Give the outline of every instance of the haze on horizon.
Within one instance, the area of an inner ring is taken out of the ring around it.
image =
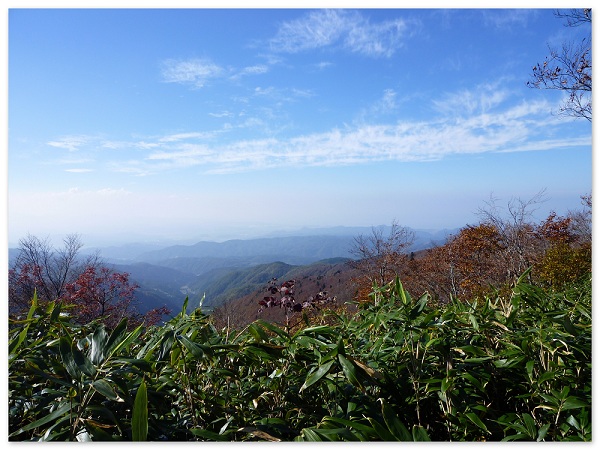
[[[397,223],[419,229],[457,228],[478,221],[475,212],[494,194],[501,206],[514,197],[528,199],[544,188],[548,199],[539,210],[540,219],[553,210],[561,215],[580,206],[579,196],[592,192],[592,127],[589,122],[556,116],[563,93],[527,88],[533,66],[566,41],[577,41],[585,30],[568,28],[547,9],[162,9],[18,9],[9,9],[8,57],[8,241],[11,246],[28,233],[42,237],[79,233],[86,245],[154,240],[218,240],[262,236],[276,231],[339,226],[373,226]]]

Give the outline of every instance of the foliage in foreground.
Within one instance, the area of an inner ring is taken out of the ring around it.
[[[548,292],[524,282],[526,273],[514,287],[509,302],[500,296],[471,304],[454,301],[442,307],[429,301],[428,295],[412,299],[398,280],[373,290],[374,303],[360,305],[356,315],[336,315],[333,325],[309,326],[292,334],[260,319],[240,332],[216,329],[200,309],[186,315],[187,301],[180,314],[161,327],[127,329],[125,320],[111,330],[96,322],[83,326],[73,324],[58,302],[39,307],[35,298],[26,320],[10,322],[9,351],[9,440],[63,440],[276,441],[358,441],[395,440],[474,441],[527,440],[532,441],[591,440],[591,276],[559,292]]]

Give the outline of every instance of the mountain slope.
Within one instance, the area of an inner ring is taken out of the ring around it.
[[[281,262],[268,263],[244,269],[237,269],[233,270],[224,268],[212,271],[196,279],[196,281],[190,284],[190,290],[199,297],[205,295],[204,304],[206,307],[213,308],[223,303],[237,299],[264,287],[273,278],[278,278],[285,277],[294,266],[289,265]],[[190,303],[192,306],[195,302]]]
[[[293,266],[278,279],[278,283],[291,279],[295,279],[295,298],[297,302],[302,302],[324,290],[328,295],[336,297],[338,305],[353,301],[355,294],[355,287],[351,279],[358,273],[348,265],[348,259],[339,258],[316,262],[309,265],[299,266]],[[228,316],[223,320],[229,320],[230,326],[242,327],[259,318],[276,323],[284,324],[286,315],[284,309],[278,307],[266,309],[259,313],[259,303],[267,294],[268,279],[264,284],[257,285],[255,290],[240,297],[232,298],[229,302],[221,303],[221,316]]]
[[[173,258],[190,257],[200,258],[205,257],[252,259],[257,262],[274,261],[280,261],[290,264],[305,264],[322,259],[334,257],[348,257],[354,238],[350,236],[295,236],[289,237],[264,238],[245,240],[231,240],[220,243],[204,241],[188,246],[178,245],[159,250],[144,253],[135,258],[139,261],[156,262]]]

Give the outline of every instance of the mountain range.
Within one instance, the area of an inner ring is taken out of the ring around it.
[[[105,263],[120,272],[129,272],[131,281],[139,285],[136,296],[141,313],[164,304],[177,314],[185,298],[189,297],[189,308],[195,308],[204,296],[203,306],[209,309],[243,298],[255,298],[271,279],[293,276],[294,271],[307,279],[320,272],[332,270],[339,273],[348,269],[346,262],[354,257],[352,250],[356,237],[361,235],[368,236],[373,232],[373,227],[336,227],[316,229],[304,229],[296,231],[294,235],[279,235],[250,239],[235,239],[222,242],[202,241],[189,245],[166,245],[135,243],[118,246],[81,249],[83,254],[98,253]],[[409,251],[417,251],[444,243],[448,236],[457,230],[413,230],[415,239]],[[342,277],[338,276],[340,283],[334,288],[348,296],[347,290],[341,286]],[[382,226],[384,237],[391,227]],[[9,255],[15,256],[15,249],[9,249]],[[317,284],[310,289],[317,289]]]

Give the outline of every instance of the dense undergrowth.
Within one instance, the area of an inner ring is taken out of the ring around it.
[[[356,313],[333,313],[325,325],[311,325],[294,332],[260,320],[239,331],[217,330],[200,308],[189,315],[185,310],[162,326],[128,331],[124,321],[111,330],[97,323],[76,325],[59,302],[39,306],[35,298],[26,320],[9,322],[9,440],[104,440],[330,441],[422,440],[443,441],[534,441],[591,440],[591,319],[591,275],[556,292],[526,283],[524,273],[508,297],[499,294],[474,303],[454,300],[444,306],[431,301],[427,295],[413,299],[398,280],[372,290],[372,302],[360,304]]]

